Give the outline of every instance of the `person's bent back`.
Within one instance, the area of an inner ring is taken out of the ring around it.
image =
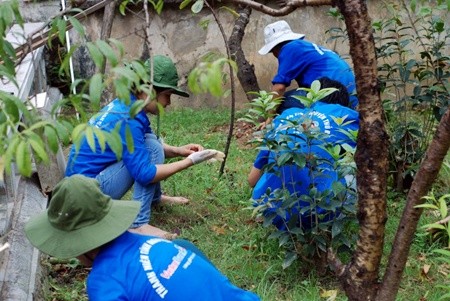
[[[80,175],[74,175],[64,179],[55,187],[47,210],[31,219],[25,226],[26,235],[34,246],[45,253],[58,258],[70,258],[77,257],[85,266],[93,266],[87,281],[87,290],[90,301],[111,301],[124,300],[137,301],[146,300],[153,301],[157,300],[176,301],[192,300],[201,301],[259,301],[259,297],[253,293],[236,287],[207,259],[205,255],[189,242],[180,239],[177,243],[153,236],[147,236],[126,231],[138,213],[139,209],[139,202],[114,200],[102,193],[96,180]]]
[[[266,204],[264,211],[265,216],[275,216],[272,223],[280,229],[285,229],[291,218],[295,215],[298,220],[298,225],[304,228],[311,228],[315,219],[313,213],[321,214],[323,222],[333,217],[335,213],[316,206],[314,213],[305,209],[318,200],[325,200],[327,204],[333,199],[339,199],[332,189],[333,183],[338,182],[345,186],[351,185],[336,169],[337,161],[326,148],[328,146],[342,146],[346,144],[353,149],[357,145],[348,133],[358,131],[358,113],[342,105],[348,105],[348,94],[343,86],[339,83],[325,78],[321,78],[321,88],[336,87],[340,90],[333,93],[328,97],[317,102],[307,109],[297,105],[288,106],[290,102],[285,102],[283,111],[272,121],[273,129],[266,134],[265,138],[268,149],[259,152],[249,176],[249,184],[254,187],[252,197],[255,206]],[[297,203],[286,210],[279,208],[284,206],[276,190],[285,189]],[[299,166],[294,163],[279,164],[281,158],[287,155],[305,158],[305,167]],[[318,198],[314,200],[310,193],[313,188],[317,191]],[[344,202],[348,197],[339,195]]]

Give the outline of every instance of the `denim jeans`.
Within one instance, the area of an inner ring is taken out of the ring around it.
[[[111,165],[106,168],[96,176],[96,180],[99,182],[102,192],[110,196],[114,199],[121,199],[125,194],[134,184],[133,195],[133,200],[141,202],[141,210],[130,228],[136,228],[149,223],[150,219],[151,205],[160,201],[161,195],[160,183],[152,183],[145,185],[135,182],[122,160],[116,163]],[[150,160],[149,164],[160,164],[164,163],[164,152],[162,143],[157,138],[155,134],[146,134],[145,139],[146,147],[150,154]]]

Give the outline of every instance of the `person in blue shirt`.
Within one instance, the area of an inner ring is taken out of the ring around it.
[[[272,122],[272,127],[264,137],[266,145],[276,143],[280,149],[269,147],[259,152],[248,177],[249,186],[253,187],[252,196],[254,207],[265,204],[263,215],[273,217],[272,223],[279,229],[283,230],[287,229],[289,222],[294,214],[298,220],[295,225],[309,229],[314,223],[315,215],[322,215],[322,222],[330,219],[336,214],[317,205],[315,213],[301,209],[310,204],[302,199],[309,194],[311,189],[315,188],[319,194],[330,192],[324,199],[326,203],[333,198],[338,198],[331,190],[333,183],[339,181],[345,186],[355,187],[354,178],[351,173],[345,177],[338,172],[335,167],[336,159],[324,148],[328,145],[345,145],[353,149],[357,146],[352,134],[358,132],[358,113],[349,108],[348,93],[343,85],[328,78],[320,78],[321,88],[328,88],[333,87],[339,89],[323,99],[314,103],[310,108],[301,108],[296,105],[288,103],[284,104],[283,110]],[[289,163],[279,166],[278,160],[285,153],[298,154],[307,161],[304,167],[300,167],[293,163]],[[282,197],[276,192],[285,188],[294,199],[295,204],[288,210],[281,210],[282,202],[278,199]],[[344,197],[347,202],[354,201],[354,196],[347,193]]]
[[[75,175],[65,178],[56,185],[46,211],[31,218],[25,225],[25,233],[31,244],[46,254],[58,258],[78,258],[82,264],[92,268],[87,279],[87,293],[90,301],[117,301],[121,300],[136,301],[146,300],[151,301],[163,300],[170,301],[194,300],[199,301],[257,301],[261,299],[255,294],[233,285],[226,276],[221,273],[201,251],[188,241],[179,239],[171,241],[154,236],[148,236],[127,231],[139,211],[139,203],[132,201],[113,200],[102,192],[96,180],[80,175]]]
[[[115,199],[121,199],[133,185],[133,199],[141,202],[141,210],[131,227],[135,231],[143,233],[169,237],[174,235],[153,226],[149,225],[150,219],[151,205],[159,202],[161,198],[161,190],[159,182],[180,171],[211,158],[219,153],[214,150],[204,150],[200,144],[189,144],[178,147],[172,146],[161,142],[152,130],[148,114],[158,115],[160,107],[164,108],[170,104],[171,95],[175,94],[188,98],[189,94],[177,87],[179,77],[175,66],[169,57],[157,55],[152,58],[153,62],[153,86],[157,96],[145,105],[142,110],[133,117],[130,116],[130,109],[137,99],[145,101],[149,96],[143,91],[135,90],[130,96],[131,100],[128,105],[122,99],[115,99],[105,107],[89,121],[90,125],[109,132],[119,127],[123,152],[120,161],[108,143],[104,151],[96,138],[95,150],[92,150],[86,138],[82,140],[80,146],[73,144],[69,157],[65,175],[81,174],[96,179],[100,184],[102,191]],[[174,157],[185,157],[185,159],[167,164],[163,164],[165,159]],[[133,139],[133,150],[127,147],[129,138]],[[188,159],[190,155],[196,156],[195,161]]]
[[[304,39],[305,35],[293,32],[286,21],[281,20],[267,25],[264,30],[265,44],[259,51],[259,54],[264,55],[271,53],[278,59],[278,70],[272,81],[272,91],[277,93],[278,96],[287,98],[298,93],[296,89],[285,91],[294,79],[297,83],[299,87],[309,88],[314,80],[325,77],[338,81],[344,85],[350,94],[350,108],[356,109],[358,102],[356,95],[356,81],[352,70],[348,63],[344,60],[336,53],[324,47]],[[269,118],[261,127],[271,122]]]

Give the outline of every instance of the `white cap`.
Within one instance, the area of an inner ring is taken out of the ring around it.
[[[303,38],[306,35],[302,34],[294,33],[291,29],[287,22],[283,20],[269,24],[264,28],[265,45],[259,50],[259,54],[264,55],[268,53],[278,44],[282,42],[287,41],[299,39]]]

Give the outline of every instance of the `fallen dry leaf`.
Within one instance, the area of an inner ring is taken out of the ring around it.
[[[324,298],[328,298],[325,300],[330,301],[334,301],[336,299],[338,291],[336,290],[322,290],[320,294],[320,297]]]
[[[425,264],[422,268],[422,273],[423,275],[427,275],[430,269],[431,265],[426,264],[426,266]]]
[[[218,235],[224,235],[226,231],[226,229],[224,227],[212,226],[212,230]]]

